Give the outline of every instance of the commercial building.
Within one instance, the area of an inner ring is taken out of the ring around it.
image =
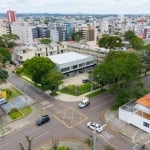
[[[150,133],[150,94],[148,94],[143,97],[138,99],[139,100],[134,100],[124,105],[119,108],[119,119],[120,119],[128,123],[129,124],[131,124],[149,133]]]
[[[64,75],[68,76],[72,76],[79,73],[79,72],[81,73],[82,72],[86,72],[91,71],[91,70],[96,63],[94,57],[89,55],[86,55],[74,52],[69,52],[65,53],[56,55],[48,56],[56,65],[57,67]]]
[[[8,12],[7,10],[7,15],[8,23],[12,23],[16,21],[16,12],[11,10],[9,10]]]

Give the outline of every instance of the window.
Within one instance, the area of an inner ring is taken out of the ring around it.
[[[143,122],[143,126],[144,126],[148,128],[149,128],[150,124],[146,122]]]
[[[81,67],[85,66],[85,63],[81,63],[83,64],[79,64],[79,67]]]
[[[73,69],[76,69],[77,67],[77,65],[72,66]]]
[[[93,64],[93,61],[88,61],[90,62],[86,62],[86,66],[87,65]]]
[[[68,66],[67,68],[63,68],[62,67],[61,72],[65,72],[70,70],[70,68]]]

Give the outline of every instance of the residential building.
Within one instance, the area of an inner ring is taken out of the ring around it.
[[[150,39],[150,26],[146,26],[148,27],[144,27],[143,35],[143,39]]]
[[[59,40],[59,33],[56,27],[54,27],[50,29],[50,39],[54,42],[58,42]]]
[[[67,39],[67,34],[66,25],[64,25],[57,27],[57,28],[59,35],[59,41],[66,41]]]
[[[66,42],[67,50],[68,52],[72,52],[71,51],[83,54],[90,55],[94,57],[97,63],[101,63],[104,59],[106,55],[109,51],[109,49],[101,48],[94,46],[93,46],[86,44],[82,45],[84,44],[76,43]]]
[[[134,100],[124,105],[119,108],[119,119],[120,119],[139,128],[142,130],[146,131],[146,132],[150,133],[150,94],[148,94],[136,100]]]
[[[17,23],[12,23],[11,26],[11,31],[13,34],[17,34],[18,35],[20,39],[16,41],[18,44],[21,44],[24,43],[22,44],[31,43],[33,42],[33,40],[32,30],[34,27],[28,25],[28,23],[19,23],[21,24]]]
[[[137,20],[137,21],[134,28],[135,34],[140,37],[143,38],[143,34],[144,28],[146,25],[146,23],[144,19],[141,19]]]
[[[16,12],[11,10],[9,10],[8,12],[7,10],[7,15],[8,23],[12,23],[16,21]]]
[[[56,55],[48,56],[56,65],[57,67],[64,75],[68,76],[72,76],[79,73],[80,72],[86,72],[91,71],[91,70],[96,63],[94,57],[89,55],[82,54],[74,52],[69,52],[65,53]]]
[[[27,44],[23,46],[16,46],[13,51],[12,56],[12,61],[17,65],[22,64],[25,60],[35,57],[35,56],[44,57],[52,55],[54,55],[66,52],[66,48],[63,44],[53,43],[52,43],[48,45],[43,44],[31,43],[32,44]]]
[[[80,30],[82,34],[82,39],[84,39],[86,41],[94,41],[95,39],[95,28],[93,26],[89,25],[86,25],[82,26]]]

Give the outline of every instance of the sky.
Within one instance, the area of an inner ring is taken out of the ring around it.
[[[65,13],[72,14],[76,13],[93,14],[150,14],[150,0],[0,0],[0,13],[6,13],[8,9],[9,10],[13,10],[17,12],[15,13]]]

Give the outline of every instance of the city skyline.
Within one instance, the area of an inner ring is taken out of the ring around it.
[[[17,13],[64,13],[73,14],[77,13],[92,14],[150,14],[149,8],[150,2],[149,0],[111,0],[107,1],[99,0],[78,0],[74,1],[66,0],[53,0],[55,1],[43,0],[44,1],[39,0],[33,1],[35,0],[24,0],[26,1],[14,0],[7,0],[0,2],[0,7],[1,13],[5,13],[9,10],[13,10]]]

